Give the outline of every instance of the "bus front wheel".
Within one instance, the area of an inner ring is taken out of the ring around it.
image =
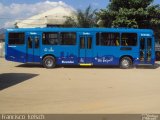
[[[56,61],[54,57],[50,56],[46,56],[43,60],[43,65],[44,67],[49,69],[50,68],[55,68],[56,64]]]
[[[120,61],[120,68],[124,69],[128,69],[132,67],[132,61],[130,57],[123,57]]]

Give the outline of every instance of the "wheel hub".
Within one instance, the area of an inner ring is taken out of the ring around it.
[[[122,63],[123,66],[128,67],[129,65],[129,61],[127,60],[123,60]]]
[[[49,67],[51,67],[53,65],[53,61],[51,59],[47,59],[46,61],[46,65]]]

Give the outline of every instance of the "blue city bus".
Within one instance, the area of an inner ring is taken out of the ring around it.
[[[6,60],[24,63],[40,63],[46,68],[53,68],[57,65],[71,65],[90,66],[94,65],[98,66],[103,65],[101,66],[107,65],[105,66],[112,65],[117,65],[124,69],[130,68],[134,66],[142,64],[145,65],[154,65],[155,61],[155,45],[154,34],[152,30],[148,29],[140,29],[118,28],[17,28],[13,29],[8,29],[6,32],[6,36],[5,40],[6,44],[5,56]]]

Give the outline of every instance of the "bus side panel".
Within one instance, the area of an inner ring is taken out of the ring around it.
[[[75,44],[75,46],[63,45],[65,46],[60,45],[54,46],[47,45],[49,46],[43,45],[42,48],[42,52],[41,50],[42,54],[42,57],[48,55],[53,55],[56,59],[56,64],[59,65],[77,65],[78,63],[78,48]]]
[[[14,45],[10,46],[11,45],[7,46],[9,45],[5,46],[7,47],[6,54],[6,60],[18,62],[25,63],[26,61],[26,52],[25,47],[26,49],[25,45],[19,46],[12,46]]]
[[[139,51],[138,47],[131,47],[130,46],[131,50],[121,50],[122,46],[112,47],[101,47],[103,46],[99,47],[97,46],[94,52],[94,64],[97,65],[119,65],[120,59],[124,56],[128,56],[132,58],[133,59],[133,63],[136,63],[137,61],[138,56],[139,58]]]
[[[94,52],[94,56],[93,61],[94,65],[118,65],[119,63],[119,51],[120,47],[109,47],[99,46],[95,46]]]
[[[5,48],[5,59],[9,61],[19,62],[24,63],[26,62],[26,45],[25,44],[21,45],[9,45],[8,42],[8,33],[6,33],[5,43],[6,41]]]

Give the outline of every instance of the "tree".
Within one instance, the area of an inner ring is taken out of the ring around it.
[[[72,17],[66,17],[66,22],[65,20],[64,26],[69,27],[82,27],[86,28],[93,27],[97,26],[97,20],[95,12],[96,14],[96,10],[92,10],[91,6],[89,6],[84,10],[86,11],[78,10],[77,9],[76,18]]]
[[[66,16],[66,20],[64,24],[65,27],[78,27],[76,20],[76,18],[74,17],[70,17]]]
[[[110,4],[108,5],[106,9],[102,9],[97,13],[98,19],[100,19],[102,22],[104,27],[121,27],[138,28],[154,28],[160,25],[160,9],[159,5],[152,5],[150,4],[154,1],[152,0],[112,0]]]
[[[109,10],[117,11],[121,8],[125,8],[129,9],[133,8],[137,9],[142,8],[146,8],[154,1],[152,0],[112,0],[108,7],[109,7]]]

